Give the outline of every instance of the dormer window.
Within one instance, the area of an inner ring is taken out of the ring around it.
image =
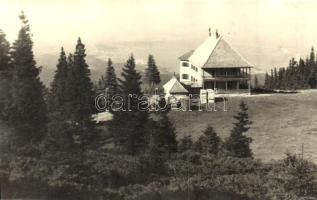
[[[184,67],[188,67],[189,65],[190,64],[186,62],[182,62],[182,66]]]

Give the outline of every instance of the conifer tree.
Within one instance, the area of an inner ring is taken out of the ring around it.
[[[168,116],[169,109],[165,109],[167,110],[162,110],[158,111],[159,113],[159,120],[155,122],[154,123],[152,127],[150,127],[152,130],[153,144],[154,142],[156,146],[162,150],[162,152],[173,153],[177,151],[177,143],[175,126],[174,125],[170,120]],[[159,103],[160,103],[160,108],[164,107],[166,103],[164,98],[162,98]]]
[[[104,76],[103,75],[99,81],[99,89],[106,90],[107,90],[107,96],[108,104],[109,108],[111,108],[111,104],[113,101],[113,99],[112,99],[118,92],[118,84],[117,79],[113,65],[112,61],[109,57],[107,65],[106,73]],[[111,112],[111,109],[110,110]]]
[[[50,112],[58,111],[63,112],[60,114],[66,114],[66,106],[67,89],[68,71],[68,67],[66,55],[64,50],[62,46],[60,55],[57,66],[57,70],[55,72],[54,79],[51,85],[51,88],[49,98],[49,104],[48,106],[50,110]]]
[[[241,100],[240,106],[240,110],[236,116],[233,117],[237,120],[233,124],[235,125],[234,126],[229,137],[226,141],[225,144],[226,149],[235,157],[252,157],[252,150],[251,152],[250,144],[252,140],[250,137],[243,135],[250,129],[249,125],[253,123],[249,120],[248,112],[247,114],[248,109],[247,105],[242,101]]]
[[[258,78],[255,74],[254,79],[254,88],[257,88],[259,85]]]
[[[160,73],[156,65],[156,63],[154,59],[154,56],[150,54],[148,58],[147,66],[148,64],[148,66],[146,70],[145,77],[146,83],[151,87],[156,84],[159,84],[161,81],[160,77]]]
[[[5,39],[6,36],[2,30],[0,28],[0,118],[4,120],[7,116],[6,110],[7,110],[9,102],[10,102],[9,98],[10,92],[9,94],[10,89],[10,85],[12,80],[12,69],[10,65],[10,56],[9,54],[10,46],[9,42]]]
[[[9,123],[15,130],[11,135],[12,148],[17,154],[30,155],[42,139],[46,130],[46,106],[43,95],[44,86],[39,78],[40,68],[37,67],[35,62],[32,48],[33,44],[31,37],[29,24],[23,12],[20,16],[22,26],[18,35],[18,39],[14,42],[11,54],[13,69],[13,74],[11,92],[12,99],[10,109]]]
[[[220,146],[221,139],[210,125],[209,124],[203,132],[203,135],[199,137],[198,141],[195,144],[195,149],[202,153],[206,153],[217,154],[219,150]]]
[[[186,135],[188,136],[184,136],[180,141],[178,146],[178,150],[179,152],[183,152],[191,149],[193,145],[193,143],[191,135]]]
[[[75,128],[74,134],[75,142],[82,148],[87,148],[88,146],[96,148],[96,133],[97,133],[92,120],[91,116],[94,110],[94,100],[93,85],[90,78],[90,72],[88,64],[86,62],[86,51],[85,46],[82,42],[80,38],[78,38],[75,50],[73,57],[73,63],[70,57],[69,64],[69,80],[72,80],[73,82],[68,89],[70,94],[70,105],[71,121]]]
[[[264,83],[264,87],[267,89],[270,89],[269,85],[270,79],[269,81],[270,78],[268,73],[266,71]]]
[[[124,100],[123,110],[113,112],[113,119],[110,123],[110,130],[114,138],[114,141],[117,146],[121,146],[131,154],[136,154],[146,147],[148,139],[148,133],[147,135],[146,125],[148,121],[148,111],[142,111],[139,106],[141,100],[139,99],[143,94],[141,90],[141,75],[136,71],[135,66],[135,58],[131,55],[123,69],[122,75],[123,79],[119,79],[120,85],[119,89],[121,95]]]
[[[73,140],[71,132],[71,127],[68,122],[69,118],[68,112],[69,110],[67,102],[68,90],[68,86],[67,82],[69,78],[69,73],[67,60],[65,52],[63,48],[61,48],[61,51],[54,77],[49,95],[48,105],[49,111],[48,117],[49,117],[48,129],[48,133],[45,139],[44,143],[46,148],[45,149],[46,156],[50,157],[54,155],[55,163],[60,157],[60,152],[66,152],[70,153],[73,146]]]
[[[93,95],[93,87],[92,83],[90,79],[90,72],[89,67],[86,61],[85,45],[82,43],[80,37],[77,41],[76,49],[73,58],[73,69],[74,83],[75,88],[74,88],[73,111],[74,115],[72,120],[76,123],[82,128],[86,128],[90,123],[92,111]]]
[[[277,71],[277,69],[275,66],[274,71],[274,77],[273,84],[275,89],[278,89],[279,85],[278,87],[279,84],[278,79],[279,79]]]
[[[311,88],[316,88],[317,84],[317,67],[316,63],[315,56],[314,48],[312,46],[309,60],[310,75],[309,78],[309,84]]]

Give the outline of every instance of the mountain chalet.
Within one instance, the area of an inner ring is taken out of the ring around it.
[[[228,44],[223,37],[219,35],[217,31],[212,34],[209,30],[209,37],[199,46],[194,50],[192,50],[179,57],[179,79],[175,81],[175,76],[167,84],[169,86],[164,88],[169,89],[173,89],[173,91],[165,90],[165,93],[169,95],[177,95],[178,93],[177,88],[179,88],[179,92],[182,97],[184,94],[184,88],[190,93],[193,94],[213,93],[216,97],[220,96],[247,94],[251,94],[251,71],[252,65]],[[177,87],[173,87],[172,83],[177,84]],[[180,87],[179,82],[184,86]]]

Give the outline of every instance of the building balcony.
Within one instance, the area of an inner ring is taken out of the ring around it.
[[[228,74],[220,75],[216,74],[218,75],[205,75],[203,76],[204,80],[246,80],[250,79],[250,75],[248,74],[242,74],[232,75]]]

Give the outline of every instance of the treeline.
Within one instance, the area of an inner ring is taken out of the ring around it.
[[[110,99],[116,94],[128,99],[129,94],[142,95],[143,93],[140,73],[136,71],[134,56],[130,56],[125,64],[121,77],[117,77],[111,59],[108,60],[104,75],[95,87],[90,78],[89,66],[86,62],[86,53],[85,46],[79,37],[73,53],[67,55],[63,47],[60,53],[56,71],[50,88],[45,88],[39,78],[41,68],[36,65],[33,53],[33,44],[28,21],[23,13],[20,17],[22,24],[17,40],[11,45],[5,40],[4,32],[0,32],[0,70],[2,95],[0,100],[1,112],[0,168],[1,190],[3,198],[71,199],[112,199],[116,200],[127,199],[185,199],[244,199],[316,199],[316,183],[313,173],[315,166],[301,157],[288,154],[284,160],[271,164],[265,164],[253,159],[250,145],[253,140],[247,134],[252,123],[249,118],[247,105],[241,101],[239,112],[234,116],[235,122],[228,138],[222,140],[210,125],[195,142],[188,136],[177,140],[175,127],[168,114],[170,109],[164,98],[159,100],[160,108],[167,107],[154,113],[138,110],[139,98],[133,98],[122,105],[125,111],[110,110],[114,118],[104,125],[98,125],[90,118],[95,111],[94,100],[98,89],[108,88]],[[150,54],[145,85],[150,89],[160,83],[160,74],[153,57]]]
[[[317,64],[315,56],[314,47],[311,48],[310,56],[304,60],[301,58],[297,62],[293,57],[289,62],[289,66],[285,68],[278,68],[280,69],[275,68],[271,70],[270,74],[266,73],[265,78],[264,87],[267,89],[293,90],[302,89],[315,89],[317,85]]]

